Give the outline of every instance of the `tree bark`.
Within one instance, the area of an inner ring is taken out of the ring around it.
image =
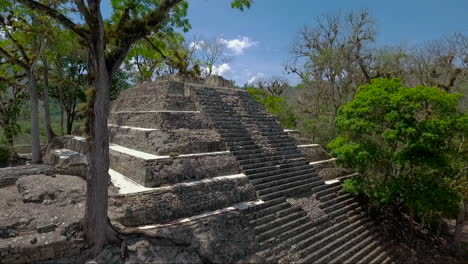
[[[67,112],[66,128],[67,134],[67,135],[71,135],[72,133],[73,125],[75,117],[75,113],[73,109],[71,112]]]
[[[64,136],[64,110],[63,93],[62,88],[59,88],[59,92],[60,110],[60,122],[61,136]]]
[[[37,85],[34,73],[32,69],[29,69],[27,73],[28,78],[29,82],[29,89],[31,98],[30,103],[30,110],[31,132],[31,141],[32,157],[31,164],[38,164],[42,162],[40,145],[39,130],[39,119],[38,98]]]
[[[51,142],[52,139],[56,136],[52,129],[51,124],[50,116],[49,95],[48,71],[48,62],[46,56],[43,56],[43,61],[44,71],[43,75],[44,81],[44,93],[43,98],[45,118],[45,125],[47,142]]]
[[[114,240],[117,236],[116,232],[112,229],[108,219],[108,190],[109,176],[108,172],[109,168],[109,139],[107,122],[110,106],[110,92],[112,80],[112,75],[106,64],[105,53],[104,30],[104,24],[100,12],[96,12],[98,15],[95,33],[91,38],[90,50],[92,61],[92,71],[94,71],[94,82],[95,96],[92,103],[93,109],[92,115],[88,121],[90,125],[88,139],[88,169],[85,226],[85,234],[88,245],[92,247],[90,253],[92,256],[96,256],[108,242]]]

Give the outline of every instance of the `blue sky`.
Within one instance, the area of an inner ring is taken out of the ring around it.
[[[192,28],[186,35],[189,40],[195,36],[202,39],[213,39],[221,37],[231,48],[226,51],[232,55],[232,61],[220,68],[226,78],[235,80],[237,85],[242,85],[256,76],[267,78],[274,76],[282,76],[290,79],[294,84],[298,80],[292,75],[286,75],[283,66],[289,57],[288,50],[298,31],[305,25],[313,26],[315,18],[323,14],[333,14],[355,10],[367,9],[377,22],[377,45],[404,45],[408,47],[430,40],[448,37],[455,32],[462,32],[468,35],[468,0],[395,0],[389,1],[375,0],[255,0],[251,8],[242,12],[230,8],[230,0],[189,0],[189,18]],[[110,14],[109,0],[103,0],[103,11],[105,18]]]
[[[314,18],[325,13],[333,14],[353,10],[367,9],[377,21],[377,45],[403,44],[409,47],[427,40],[437,39],[449,36],[455,32],[461,32],[468,33],[468,0],[394,0],[390,1],[374,0],[329,0],[325,1],[307,0],[256,0],[251,8],[242,12],[230,8],[230,0],[189,0],[189,19],[192,25],[192,30],[187,34],[189,38],[194,35],[207,39],[221,37],[228,41],[239,40],[232,43],[241,45],[246,42],[254,44],[243,49],[241,54],[232,56],[232,61],[228,63],[230,70],[223,73],[227,78],[234,79],[238,85],[242,85],[254,76],[263,76],[267,78],[273,76],[284,76],[294,81],[294,77],[285,75],[283,66],[289,57],[288,50],[298,31],[305,25],[313,26]]]

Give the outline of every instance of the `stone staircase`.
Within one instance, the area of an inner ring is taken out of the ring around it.
[[[385,242],[380,240],[378,231],[367,218],[351,195],[340,191],[340,181],[327,185],[317,174],[316,170],[298,148],[294,139],[288,135],[274,117],[270,115],[247,92],[236,89],[225,89],[206,88],[197,90],[196,95],[201,108],[214,125],[230,151],[236,158],[242,171],[248,178],[254,187],[258,198],[265,202],[244,211],[253,227],[260,250],[254,255],[239,262],[257,261],[287,263],[293,262],[316,263],[388,263],[392,261]],[[309,216],[307,212],[300,207],[294,206],[288,201],[288,197],[301,195],[301,193],[313,193],[320,203],[319,208],[327,216],[316,219]]]

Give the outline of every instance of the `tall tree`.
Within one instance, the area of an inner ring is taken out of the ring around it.
[[[49,67],[48,60],[47,56],[43,55],[40,57],[42,58],[43,84],[43,89],[42,91],[44,112],[46,136],[47,142],[51,142],[52,139],[56,136],[53,130],[52,130],[50,114],[49,95]]]
[[[17,121],[21,111],[21,108],[27,96],[25,85],[21,83],[26,76],[22,73],[21,68],[15,66],[7,63],[5,61],[0,61],[0,126],[3,130],[3,135],[9,145],[13,146],[15,136],[20,132],[20,128]]]
[[[133,44],[139,40],[153,33],[179,27],[188,30],[189,24],[186,18],[188,2],[180,0],[166,0],[112,1],[113,14],[108,21],[104,21],[101,11],[101,0],[82,0],[66,1],[67,5],[73,5],[79,12],[83,19],[83,24],[79,25],[58,10],[46,4],[33,0],[17,0],[21,3],[30,8],[55,19],[65,27],[77,34],[88,51],[89,55],[88,69],[93,75],[93,90],[87,113],[88,153],[88,168],[87,191],[85,219],[85,234],[87,242],[91,247],[90,254],[95,256],[107,242],[116,240],[116,234],[109,223],[107,215],[109,155],[109,138],[107,124],[110,105],[110,93],[113,75],[119,68]],[[231,5],[236,8],[242,9],[250,6],[250,0],[234,0]]]
[[[0,40],[0,52],[9,63],[21,67],[26,75],[31,101],[30,106],[32,158],[32,163],[36,164],[42,161],[40,150],[38,96],[36,76],[36,65],[42,53],[44,45],[45,33],[48,27],[48,21],[20,5],[15,2],[6,2],[2,1],[0,4],[0,30],[2,37]]]

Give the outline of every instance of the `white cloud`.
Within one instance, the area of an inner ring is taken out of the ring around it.
[[[223,76],[226,74],[231,72],[232,71],[231,68],[228,63],[225,63],[218,66],[213,66],[212,73],[212,75],[216,75]],[[205,73],[208,72],[208,68],[205,68],[204,71]]]
[[[260,79],[264,77],[265,75],[262,73],[257,73],[257,74],[250,78],[247,82],[248,84],[252,84],[254,82],[258,79]]]
[[[234,39],[228,40],[222,38],[221,37],[219,41],[226,45],[227,48],[231,50],[234,54],[238,55],[242,55],[243,54],[245,49],[255,46],[259,43],[251,40],[247,37],[243,36],[239,36],[239,37]]]
[[[231,70],[231,68],[228,63],[225,63],[218,66],[219,67],[214,67],[214,73],[218,75],[222,76],[226,73],[230,72]]]
[[[189,45],[190,48],[194,48],[196,50],[200,50],[202,46],[202,44],[203,46],[205,42],[203,40],[201,41],[195,42],[191,42]]]

